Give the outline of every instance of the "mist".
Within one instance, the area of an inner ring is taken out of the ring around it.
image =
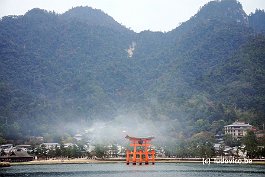
[[[149,110],[145,107],[145,111],[141,110],[127,111],[129,110],[117,111],[117,116],[113,117],[112,119],[106,120],[102,118],[92,118],[89,122],[80,121],[64,123],[63,128],[64,129],[60,129],[62,134],[67,132],[73,135],[77,134],[81,134],[84,141],[93,144],[119,144],[124,145],[128,144],[128,140],[124,137],[127,135],[135,137],[154,137],[152,143],[159,146],[163,146],[170,143],[176,142],[178,138],[177,137],[178,127],[182,127],[184,125],[177,119],[171,120],[166,116],[161,114],[154,117],[150,115],[149,111],[153,111],[149,108]],[[63,127],[60,124],[59,127]],[[174,132],[174,134],[171,133]]]

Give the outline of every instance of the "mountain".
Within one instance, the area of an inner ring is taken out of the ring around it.
[[[90,126],[96,121],[111,122],[117,122],[116,130],[120,124],[129,127],[134,123],[138,131],[148,130],[145,126],[145,122],[155,136],[177,138],[181,136],[189,137],[198,132],[196,122],[204,122],[206,126],[202,131],[220,132],[224,123],[229,123],[237,119],[246,121],[260,128],[264,122],[264,77],[264,42],[265,34],[263,30],[264,12],[259,10],[249,16],[244,12],[240,3],[234,0],[211,1],[204,6],[189,20],[178,27],[167,33],[147,31],[136,33],[121,25],[102,11],[88,7],[79,7],[73,8],[63,14],[57,14],[39,9],[33,9],[21,16],[11,16],[3,17],[0,22],[0,99],[0,128],[2,136],[8,139],[22,139],[27,136],[40,135],[47,137],[62,136],[66,133],[74,133]]]
[[[233,103],[237,103],[238,106],[245,109],[259,111],[261,114],[265,104],[264,99],[265,92],[264,94],[264,77],[265,71],[263,68],[264,64],[264,55],[265,39],[263,35],[258,35],[240,47],[240,49],[226,62],[221,63],[215,73],[211,73],[211,77],[217,78],[227,87],[223,88],[216,88],[215,93],[216,99],[223,99],[223,101]]]
[[[234,0],[223,0],[221,1],[213,1],[208,3],[204,6],[202,8],[199,13],[198,13],[192,18],[199,19],[201,23],[202,22],[204,21],[205,22],[213,20],[222,21],[226,23],[237,23],[247,25],[248,23],[248,17],[247,15],[242,8],[242,5],[238,2]]]
[[[174,112],[179,111],[176,107],[185,105],[186,108],[190,109],[190,106],[186,107],[189,101],[201,102],[196,99],[204,99],[212,103],[207,105],[199,110],[196,106],[193,114],[191,110],[184,112],[192,113],[192,115],[188,115],[189,121],[192,116],[195,121],[202,117],[207,117],[211,120],[217,120],[222,118],[213,118],[215,114],[208,111],[213,105],[216,92],[215,93],[216,86],[223,88],[221,80],[217,85],[213,85],[215,78],[211,77],[211,80],[209,80],[212,73],[217,73],[222,64],[228,62],[233,55],[240,49],[242,45],[246,43],[254,37],[253,29],[246,23],[241,23],[236,19],[245,19],[245,14],[242,10],[242,6],[237,1],[215,1],[207,4],[195,15],[188,21],[184,23],[179,27],[166,34],[171,46],[171,50],[167,54],[170,59],[170,65],[166,68],[170,71],[163,74],[158,83],[160,89],[158,89],[156,84],[151,92],[155,95],[160,95],[159,91],[163,90],[161,98],[165,103],[161,105],[174,104],[179,103],[172,107],[170,111],[168,109],[168,105],[165,112]],[[228,18],[224,18],[221,14],[230,14]],[[203,102],[197,105],[202,106]],[[204,115],[206,111],[208,114]]]
[[[265,14],[264,10],[256,10],[255,13],[251,13],[249,17],[249,25],[257,32],[259,32],[264,33],[265,31]]]
[[[62,18],[66,21],[78,21],[86,24],[90,26],[97,26],[104,27],[117,30],[129,30],[127,29],[117,22],[111,17],[106,14],[102,11],[98,9],[94,9],[90,7],[77,7],[69,10],[63,14],[62,13]]]

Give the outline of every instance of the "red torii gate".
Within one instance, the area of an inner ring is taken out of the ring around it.
[[[131,161],[134,166],[138,161],[139,165],[142,165],[143,159],[146,165],[150,163],[149,162],[150,159],[153,165],[155,162],[155,150],[152,150],[148,151],[148,149],[151,145],[150,143],[153,138],[154,140],[154,137],[140,138],[135,137],[131,137],[127,135],[125,138],[129,139],[131,143],[129,145],[134,147],[133,151],[127,150],[126,153],[126,162],[128,166]],[[137,147],[139,147],[142,149],[137,149]],[[149,158],[149,155],[151,155],[151,158]]]

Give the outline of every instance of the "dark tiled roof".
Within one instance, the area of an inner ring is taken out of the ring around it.
[[[12,157],[33,157],[31,156],[25,151],[13,151],[7,154],[8,155],[0,156],[2,158],[5,157],[3,158]]]

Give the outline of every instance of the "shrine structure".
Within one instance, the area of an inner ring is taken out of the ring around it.
[[[129,165],[131,161],[133,165],[136,165],[136,163],[139,163],[139,165],[142,165],[143,161],[147,166],[149,164],[149,160],[153,165],[155,162],[155,150],[150,150],[151,143],[150,145],[150,143],[153,138],[154,140],[154,137],[140,138],[135,137],[131,137],[127,135],[128,136],[124,137],[130,140],[130,146],[133,147],[133,151],[131,151],[127,149],[126,154],[126,161],[127,165]]]

